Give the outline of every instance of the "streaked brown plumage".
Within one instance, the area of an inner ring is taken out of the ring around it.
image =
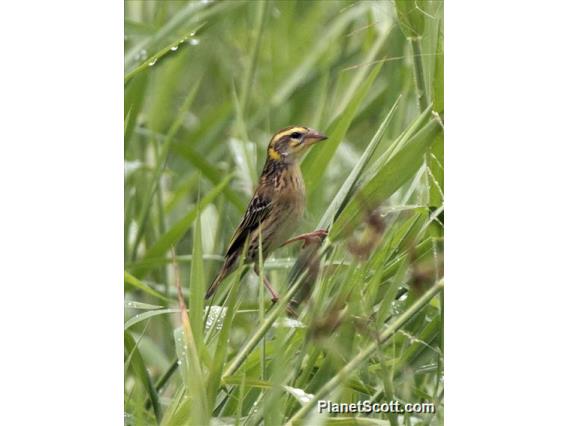
[[[291,126],[277,132],[271,139],[267,151],[267,157],[258,185],[243,217],[228,246],[223,265],[217,276],[207,291],[206,299],[214,293],[225,277],[235,270],[247,239],[250,239],[245,263],[254,263],[256,269],[259,256],[259,235],[262,231],[262,251],[264,259],[289,238],[303,215],[305,204],[305,188],[298,161],[311,145],[327,138],[315,130],[302,126]],[[275,300],[277,296],[266,280],[266,285]]]

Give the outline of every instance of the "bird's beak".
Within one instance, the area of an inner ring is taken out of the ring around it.
[[[309,132],[304,135],[304,144],[308,146],[327,139],[327,136],[324,135],[312,129],[309,129]]]

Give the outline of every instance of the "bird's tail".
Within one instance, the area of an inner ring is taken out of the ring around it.
[[[209,299],[215,292],[227,274],[227,270],[224,266],[220,271],[215,279],[211,284],[208,289],[205,296],[205,299]]]

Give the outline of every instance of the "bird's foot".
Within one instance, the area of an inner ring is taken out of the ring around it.
[[[272,286],[270,282],[267,277],[263,275],[263,281],[264,285],[269,292],[271,296],[271,300],[274,304],[278,302],[279,298],[279,294],[278,293]],[[256,274],[260,276],[260,272],[257,265],[254,269],[256,273]]]
[[[284,246],[293,242],[300,241],[304,241],[302,247],[306,247],[306,246],[311,244],[318,243],[318,244],[328,235],[328,231],[324,229],[320,229],[311,232],[299,235],[288,240],[281,245]]]
[[[264,284],[271,296],[271,301],[275,304],[278,302],[279,298],[280,298],[278,293],[271,285],[269,281],[266,277],[262,277],[264,278]]]

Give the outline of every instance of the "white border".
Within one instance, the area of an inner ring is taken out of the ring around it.
[[[123,115],[123,7],[121,2],[74,2],[70,1],[24,2],[11,1],[2,6],[0,29],[1,51],[0,81],[1,195],[0,220],[2,231],[0,247],[2,293],[0,365],[2,369],[0,424],[123,425],[122,325],[123,321],[122,269]]]
[[[446,268],[445,354],[446,368],[445,419],[447,425],[554,424],[565,422],[567,367],[568,352],[566,348],[567,254],[566,243],[568,138],[565,125],[567,121],[566,4],[561,2],[489,1],[472,3],[448,1],[446,5],[445,58],[445,124]]]

